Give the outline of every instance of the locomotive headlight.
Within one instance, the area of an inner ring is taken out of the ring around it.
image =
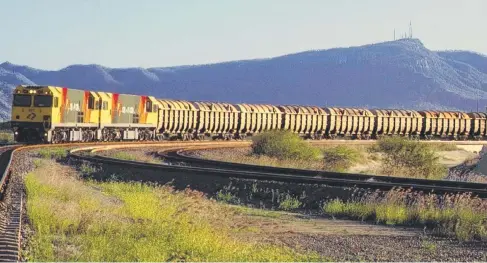
[[[43,135],[46,137],[49,135],[46,133]]]
[[[18,135],[18,132],[16,131],[15,130],[14,135]]]

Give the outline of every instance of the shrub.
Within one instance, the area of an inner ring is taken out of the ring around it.
[[[320,156],[320,152],[318,148],[315,148],[302,139],[296,134],[286,131],[269,131],[271,132],[266,132],[253,137],[252,149],[252,153],[258,155],[264,155],[281,159],[317,160]]]
[[[284,210],[288,211],[296,209],[300,207],[302,203],[297,199],[299,198],[292,197],[288,195],[286,195],[285,199],[280,202],[279,204],[279,208]]]
[[[351,167],[354,163],[358,161],[362,155],[358,150],[345,146],[338,146],[331,148],[327,148],[323,150],[324,161],[326,169],[336,171],[342,172]]]
[[[439,158],[435,153],[431,146],[426,144],[415,141],[411,141],[400,137],[391,137],[378,140],[377,149],[384,153],[383,164],[383,172],[392,175],[400,175],[430,179],[440,179],[446,176],[447,168],[439,163]]]

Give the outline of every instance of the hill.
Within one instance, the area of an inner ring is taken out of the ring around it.
[[[164,68],[109,68],[98,65],[73,65],[57,71],[40,70],[7,62],[0,64],[0,91],[2,95],[0,102],[0,117],[8,117],[11,89],[18,84],[56,85],[82,89],[104,90],[135,94],[146,94],[175,99],[257,103],[316,105],[321,106],[342,106],[427,109],[475,110],[477,99],[482,107],[487,104],[487,56],[467,51],[443,51],[439,52],[428,50],[418,39],[404,39],[355,47],[310,51],[266,59],[238,61],[213,64]]]

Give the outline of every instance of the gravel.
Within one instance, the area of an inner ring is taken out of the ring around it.
[[[421,236],[412,237],[402,236],[362,236],[358,235],[354,236],[327,236],[315,234],[295,234],[278,237],[276,242],[285,244],[293,248],[302,249],[309,251],[315,251],[324,256],[334,261],[444,261],[487,261],[487,242],[467,243],[461,243],[457,241],[444,239]]]
[[[1,220],[7,222],[7,223],[11,221],[10,214],[15,211],[20,211],[20,202],[18,202],[20,195],[24,197],[23,201],[22,222],[22,232],[21,249],[25,248],[25,242],[26,226],[28,222],[26,213],[25,208],[25,190],[23,180],[23,176],[33,169],[33,163],[32,163],[28,153],[24,152],[17,152],[14,154],[14,158],[11,164],[12,173],[7,185],[5,192],[4,198],[1,203],[0,210]],[[6,149],[1,149],[0,151],[4,151]]]

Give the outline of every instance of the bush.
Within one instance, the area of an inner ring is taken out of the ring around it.
[[[10,143],[14,141],[14,137],[12,133],[10,132],[0,132],[0,143]]]
[[[286,131],[269,131],[253,137],[252,149],[252,153],[258,155],[263,155],[280,159],[289,159],[312,160],[317,160],[320,156],[320,150],[312,146],[302,139],[296,134]]]
[[[323,150],[324,161],[326,169],[334,171],[339,171],[341,172],[346,170],[351,167],[354,163],[358,161],[362,155],[358,150],[345,146],[338,146],[331,148],[327,148]]]
[[[415,141],[411,141],[400,137],[390,137],[379,140],[377,146],[378,150],[384,153],[383,164],[383,172],[392,175],[402,175],[412,177],[431,179],[440,179],[446,176],[447,168],[439,163],[439,158],[431,146],[426,144]]]

